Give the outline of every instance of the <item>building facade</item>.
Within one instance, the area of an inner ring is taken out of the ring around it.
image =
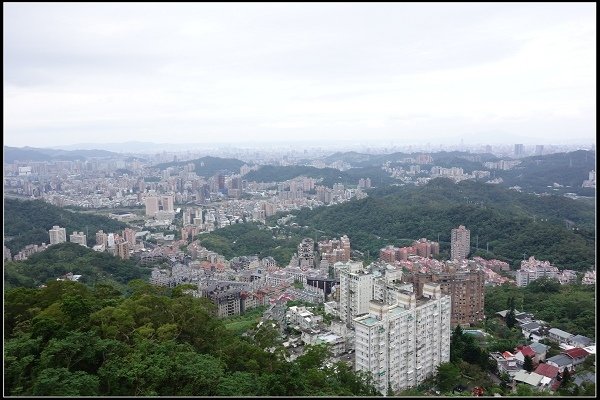
[[[66,228],[62,228],[58,226],[53,226],[53,228],[49,230],[50,244],[51,245],[66,242]]]
[[[484,297],[485,275],[484,271],[474,267],[470,267],[466,269],[458,269],[451,266],[447,266],[441,271],[434,271],[426,273],[418,273],[413,276],[413,285],[417,296],[421,295],[425,284],[430,283],[440,283],[442,293],[451,296],[452,306],[451,323],[453,328],[457,325],[466,326],[480,322],[484,319]]]
[[[69,237],[69,241],[75,243],[79,244],[83,246],[87,247],[87,240],[86,235],[82,232],[78,232],[74,231]]]
[[[450,360],[450,314],[451,306],[449,296],[442,295],[439,285],[427,284],[424,291],[425,296],[417,298],[414,293],[406,292],[397,304],[391,306],[377,300],[371,301],[369,314],[355,318],[355,370],[371,372],[375,385],[383,395],[390,389],[395,392],[416,386],[435,374],[438,365]]]
[[[451,260],[461,260],[466,259],[470,251],[470,231],[461,224],[459,227],[451,230]]]

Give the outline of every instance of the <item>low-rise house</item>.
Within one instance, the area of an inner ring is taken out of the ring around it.
[[[569,341],[574,335],[572,334],[556,328],[551,328],[548,332],[548,338],[556,342],[561,343],[567,344]]]
[[[562,353],[570,357],[573,361],[572,360],[573,367],[576,367],[584,362],[588,355],[589,355],[588,352],[581,348],[575,348],[567,350]]]
[[[534,322],[525,323],[520,325],[523,334],[526,338],[534,334],[538,334],[540,330],[541,326],[540,324],[534,321]]]
[[[555,366],[551,364],[545,363],[540,363],[534,372],[552,379],[555,382],[560,372],[560,370]]]
[[[532,386],[540,390],[544,390],[550,388],[551,383],[552,379],[543,375],[541,375],[535,372],[529,372],[522,370],[518,370],[513,379],[518,382],[522,382]]]
[[[570,356],[561,353],[561,354],[551,357],[546,360],[546,363],[552,365],[556,366],[561,372],[566,368],[570,371],[574,370],[573,360]]]
[[[579,348],[584,348],[592,344],[593,344],[592,340],[589,338],[585,336],[581,335],[575,335],[569,339],[569,344]]]
[[[306,309],[306,307],[293,306],[288,309],[286,313],[286,317],[288,324],[298,328],[299,329],[312,329],[316,328],[319,323],[322,322],[322,316],[313,314],[310,310]]]
[[[503,353],[495,352],[490,354],[490,358],[491,358],[497,362],[498,370],[498,374],[506,373],[510,376],[513,377],[520,368],[517,364],[517,361],[512,353],[507,351]]]
[[[518,363],[521,367],[524,363],[525,357],[528,356],[531,358],[534,363],[536,363],[535,357],[536,355],[535,351],[528,346],[518,346],[516,350],[517,350],[514,356]]]
[[[537,342],[533,342],[528,346],[535,352],[535,356],[534,361],[538,363],[544,361],[545,361],[547,351],[550,347],[541,343]]]

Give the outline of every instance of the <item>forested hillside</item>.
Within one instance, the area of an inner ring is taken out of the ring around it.
[[[301,235],[290,238],[284,238],[274,239],[271,231],[267,229],[260,229],[258,224],[251,223],[244,224],[235,224],[215,231],[209,234],[202,234],[198,236],[200,241],[203,246],[224,256],[228,259],[238,256],[256,255],[262,258],[269,256],[273,257],[281,267],[288,264],[292,255],[297,249],[297,245],[302,239]]]
[[[522,159],[520,164],[513,169],[506,171],[497,171],[495,175],[503,178],[504,185],[511,186],[517,185],[536,192],[550,192],[554,189],[547,187],[557,183],[566,187],[555,189],[562,193],[571,192],[584,196],[595,196],[595,189],[581,187],[583,181],[588,179],[589,172],[595,169],[595,152],[582,150],[573,152],[549,154],[549,155],[527,157]]]
[[[76,231],[88,232],[87,241],[88,246],[95,244],[95,234],[99,229],[108,232],[116,232],[122,230],[128,226],[121,222],[102,216],[71,211],[52,205],[41,200],[21,200],[4,198],[4,244],[15,254],[28,244],[36,244],[49,243],[49,235],[48,230],[57,225],[66,229],[67,236]]]
[[[538,196],[515,192],[497,186],[465,181],[455,184],[446,179],[436,179],[421,187],[388,187],[372,191],[368,198],[339,205],[311,210],[305,209],[295,212],[297,223],[322,230],[331,237],[347,234],[350,238],[354,249],[376,255],[380,248],[388,244],[396,245],[403,239],[413,240],[423,237],[441,242],[442,251],[449,252],[450,230],[464,224],[471,232],[471,249],[474,253],[478,244],[480,255],[508,260],[515,268],[525,256],[534,256],[538,259],[550,261],[561,269],[587,270],[595,265],[595,211],[593,206],[570,199],[557,196]],[[486,253],[486,243],[490,249]]]
[[[344,362],[338,362],[329,367],[322,365],[328,353],[321,347],[310,348],[293,362],[286,361],[278,332],[267,323],[249,332],[249,337],[238,336],[225,328],[224,322],[215,317],[210,300],[183,295],[180,287],[173,289],[154,287],[140,281],[131,281],[125,297],[111,285],[99,284],[92,289],[76,282],[56,281],[41,289],[13,289],[4,294],[4,394],[10,396],[230,396],[366,396],[379,394]]]
[[[9,261],[4,264],[4,280],[5,288],[16,287],[24,287],[33,288],[45,283],[49,280],[53,280],[69,272],[75,274],[82,275],[80,282],[91,285],[104,281],[113,281],[125,285],[130,279],[148,278],[150,274],[150,269],[138,266],[132,260],[123,260],[107,253],[99,253],[75,243],[65,242],[48,247],[45,251],[34,254],[24,261]]]
[[[324,179],[321,184],[330,187],[335,183],[341,183],[347,185],[356,186],[360,178],[370,178],[373,186],[379,186],[397,182],[384,171],[379,167],[371,167],[353,168],[343,171],[333,168],[318,168],[310,166],[276,166],[268,165],[247,174],[244,178],[249,181],[266,182],[281,182],[301,176]]]
[[[592,338],[596,337],[595,318],[595,312],[596,298],[594,285],[561,285],[556,281],[539,279],[525,287],[517,287],[513,285],[505,285],[485,288],[485,315],[492,318],[496,312],[508,309],[508,298],[514,298],[515,308],[520,311],[530,312],[534,314],[536,318],[547,322],[550,326],[564,330],[573,334],[580,334]]]

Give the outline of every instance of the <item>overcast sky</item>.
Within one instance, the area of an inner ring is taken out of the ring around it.
[[[169,143],[310,140],[416,143],[527,143],[596,143],[596,3],[538,3],[522,4],[492,3],[421,4],[391,3],[168,3],[42,4],[4,3],[4,145],[41,147],[87,142],[153,141]]]

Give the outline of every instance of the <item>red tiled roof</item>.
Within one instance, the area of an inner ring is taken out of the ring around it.
[[[538,367],[536,368],[535,373],[551,378],[556,378],[557,375],[559,371],[559,368],[555,366],[545,363],[540,363]]]
[[[524,347],[520,349],[520,350],[524,357],[525,356],[529,356],[533,358],[535,355],[535,351],[528,346],[524,346]]]
[[[563,353],[574,359],[587,357],[589,353],[585,350],[581,348],[572,348],[574,349],[565,350]]]
[[[503,352],[502,354],[505,359],[512,358],[514,355],[508,351]]]

